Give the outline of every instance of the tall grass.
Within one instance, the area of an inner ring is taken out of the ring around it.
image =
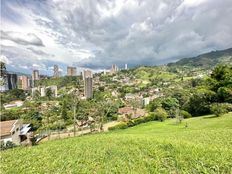
[[[232,169],[232,114],[228,114],[221,117],[203,117],[193,118],[186,120],[181,124],[176,124],[175,120],[169,120],[163,123],[157,122],[151,122],[142,124],[128,129],[99,134],[53,141],[47,142],[43,144],[29,148],[17,148],[5,151],[1,153],[1,173],[211,173],[231,173]],[[188,122],[188,128],[185,127],[185,122]]]

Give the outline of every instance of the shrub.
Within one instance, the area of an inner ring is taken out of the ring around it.
[[[135,124],[134,120],[130,120],[127,122],[127,126],[130,127],[135,126]]]
[[[155,114],[153,113],[155,112],[151,112],[150,114],[149,112],[149,115],[145,117],[144,116],[145,122],[154,121],[156,118]]]
[[[156,120],[158,120],[162,122],[163,121],[167,118],[168,115],[166,111],[164,111],[166,110],[161,107],[159,107],[154,111]]]
[[[147,122],[145,121],[145,117],[140,117],[142,118],[138,118],[134,119],[134,125],[138,125],[139,124]]]
[[[122,122],[114,126],[108,128],[108,130],[125,129],[129,127],[132,127],[142,123],[145,123],[151,121],[157,120],[164,121],[167,117],[167,112],[162,108],[157,108],[157,113],[153,113],[153,112],[151,113],[147,116],[142,117],[130,120],[126,122]]]
[[[113,114],[111,118],[113,119],[111,120],[117,120],[118,119],[118,115],[117,114]]]
[[[181,110],[180,112],[180,116],[182,116],[184,118],[191,118],[193,116],[191,114],[184,110]]]
[[[123,122],[120,123],[114,126],[108,128],[108,130],[115,130],[120,129],[124,129],[128,128],[128,127],[127,123]]]
[[[229,111],[228,109],[229,109],[227,104],[223,103],[213,103],[210,108],[211,112],[214,114],[218,117],[225,114],[226,113],[230,112]]]
[[[8,141],[5,143],[2,141],[0,145],[0,149],[3,150],[4,150],[16,147],[16,146],[13,142],[9,141]]]

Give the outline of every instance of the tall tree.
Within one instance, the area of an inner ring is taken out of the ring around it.
[[[61,114],[61,116],[64,121],[68,119],[67,108],[67,102],[64,98],[62,105]]]
[[[46,97],[49,99],[47,100],[51,100],[53,94],[51,88],[47,88],[46,91]]]

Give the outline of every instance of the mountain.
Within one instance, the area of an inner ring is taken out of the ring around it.
[[[231,64],[232,60],[232,48],[229,48],[229,49],[217,51],[212,51],[208,53],[202,54],[195,57],[188,58],[184,58],[174,63],[169,63],[168,66],[192,66],[196,67],[199,66],[208,67],[212,67],[216,65],[216,64],[223,63],[227,63]]]

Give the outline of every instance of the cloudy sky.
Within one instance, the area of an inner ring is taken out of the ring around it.
[[[164,64],[168,62],[175,61],[181,58],[195,56],[202,53],[214,50],[220,50],[232,47],[232,0],[118,0],[1,0],[1,59],[8,63],[9,67],[14,70],[28,72],[34,69],[39,69],[44,72],[51,69],[52,64],[58,64],[65,71],[65,65],[73,65],[84,68],[99,69],[109,68],[113,63],[122,66],[126,63],[131,67],[138,65],[151,65]]]

